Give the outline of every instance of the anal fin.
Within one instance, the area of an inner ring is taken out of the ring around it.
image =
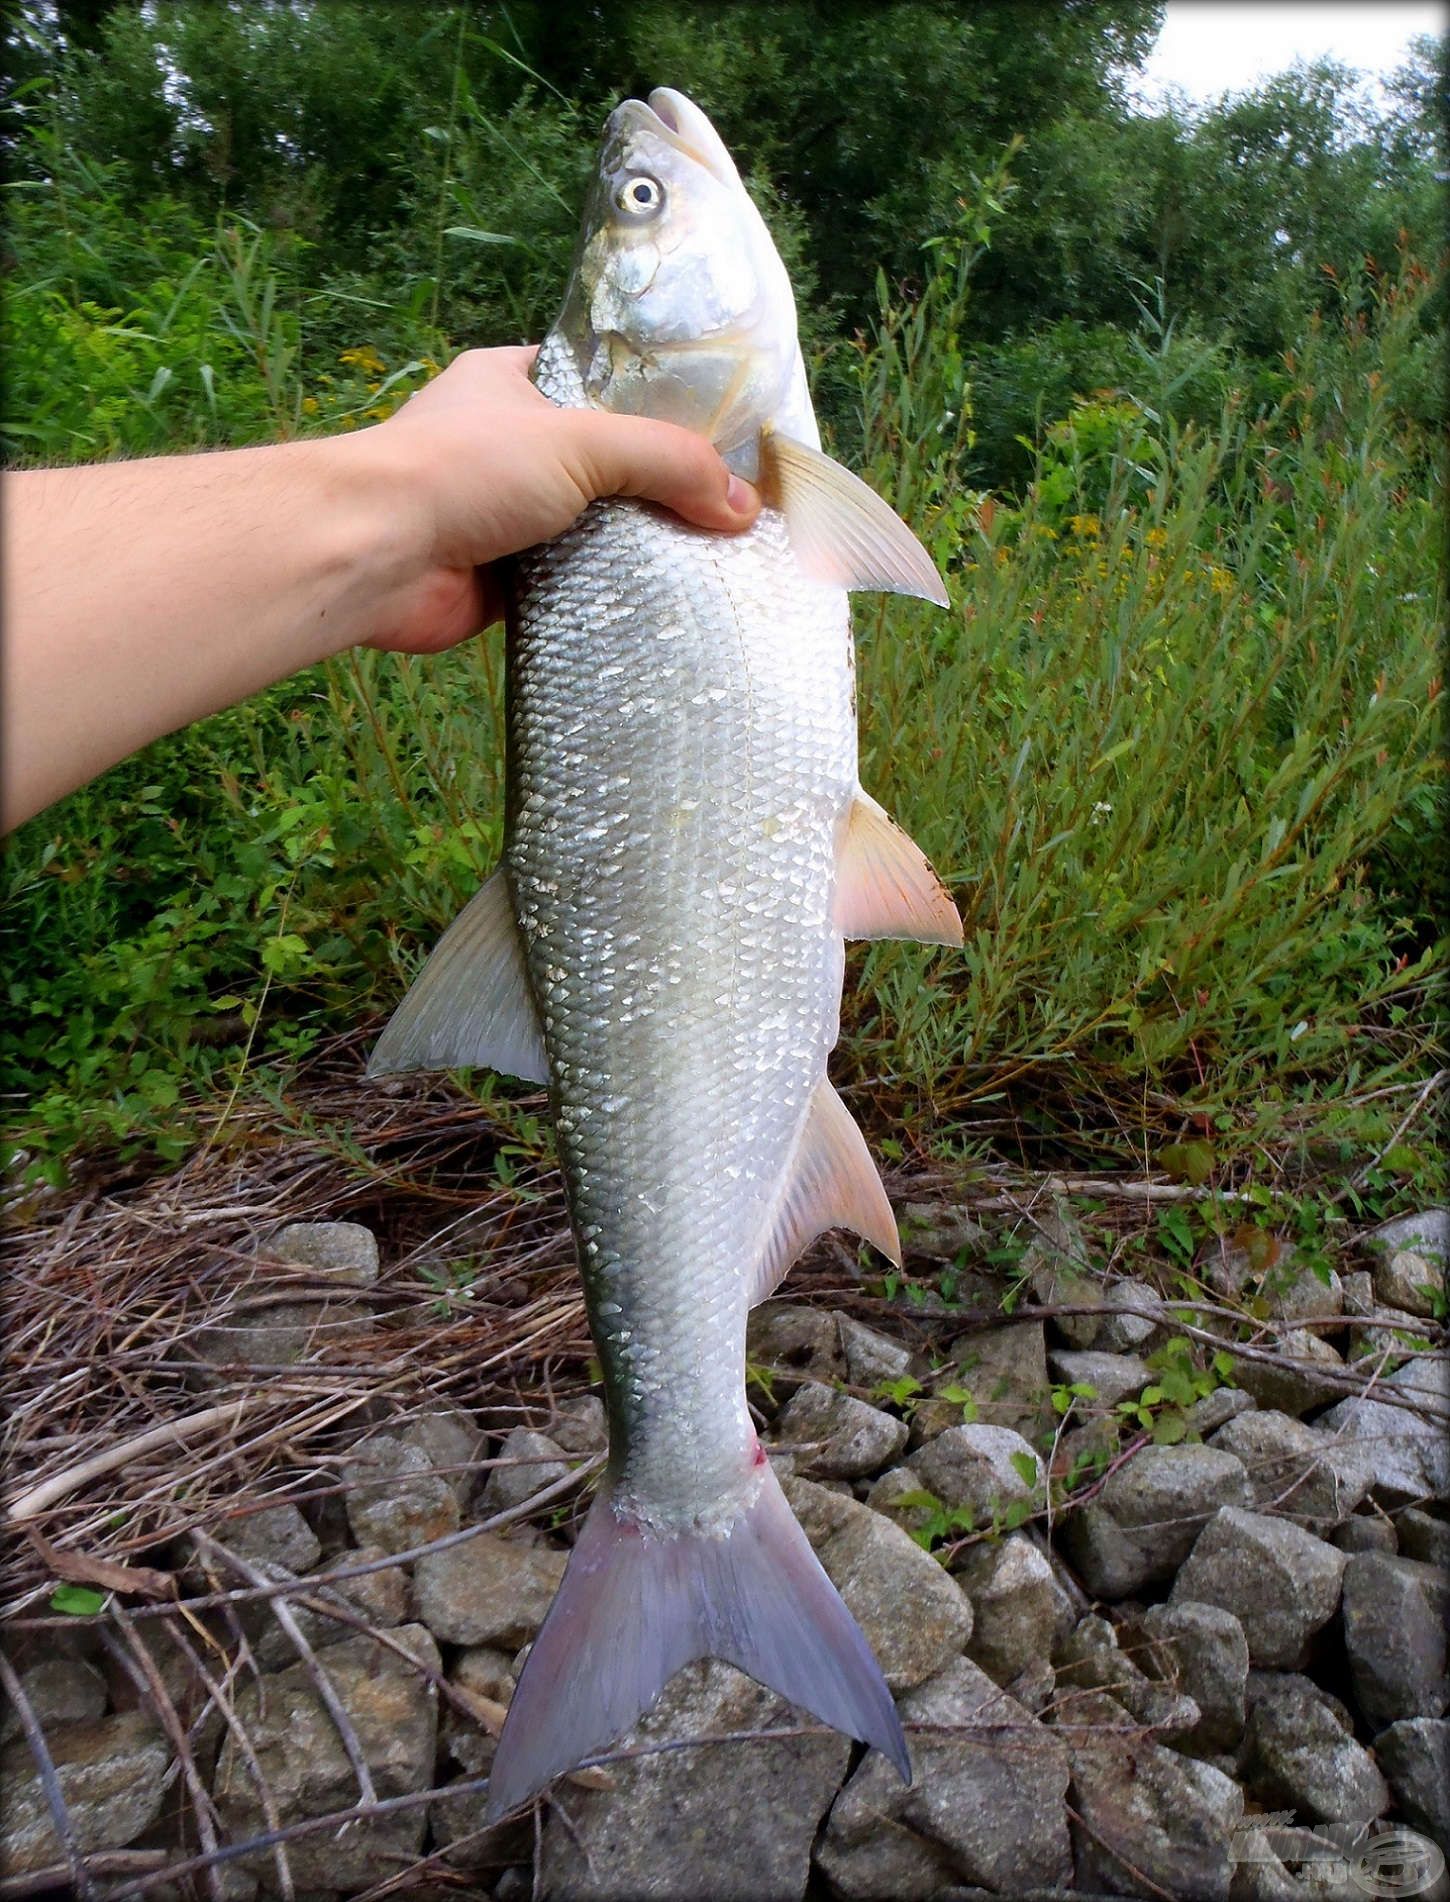
[[[856,939],[900,938],[959,947],[963,942],[963,929],[953,901],[922,851],[871,797],[857,789],[838,868],[835,921],[845,937]]]
[[[861,1131],[829,1081],[823,1080],[814,1094],[794,1157],[776,1220],[754,1274],[750,1297],[752,1306],[769,1297],[804,1248],[819,1235],[832,1227],[846,1227],[870,1242],[899,1266],[902,1258],[896,1220]]]
[[[405,1071],[482,1066],[535,1083],[548,1082],[548,1062],[505,876],[501,869],[493,874],[448,928],[381,1035],[366,1068],[370,1077]]]

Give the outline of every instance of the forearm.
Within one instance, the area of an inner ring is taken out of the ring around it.
[[[419,561],[406,510],[392,506],[382,465],[357,437],[191,456],[7,474],[4,480],[6,560],[3,683],[4,827],[12,826],[157,736],[230,704],[375,632],[392,596],[410,583]]]

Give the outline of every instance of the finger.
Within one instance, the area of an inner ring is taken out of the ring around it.
[[[658,502],[698,526],[727,531],[740,531],[753,524],[761,505],[757,490],[732,472],[707,440],[672,423],[582,410],[564,412],[574,438],[578,475],[591,496],[624,495]]]

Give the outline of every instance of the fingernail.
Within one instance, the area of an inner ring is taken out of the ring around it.
[[[752,486],[736,474],[730,473],[726,495],[727,506],[736,514],[745,515],[754,512],[756,500]]]

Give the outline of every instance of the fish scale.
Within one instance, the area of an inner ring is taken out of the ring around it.
[[[620,1489],[641,1519],[662,1527],[732,1519],[757,1483],[749,1455],[755,1439],[744,1398],[744,1339],[750,1280],[837,1029],[844,950],[831,915],[837,839],[857,782],[846,597],[800,574],[781,515],[771,509],[741,538],[709,538],[634,503],[595,503],[568,534],[521,560],[511,638],[510,766],[516,810],[506,860],[551,1064],[562,1163],[620,1451]]]

